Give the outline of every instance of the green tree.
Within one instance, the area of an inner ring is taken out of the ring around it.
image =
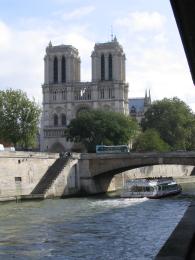
[[[79,142],[85,145],[85,146],[89,152],[95,152],[95,146],[99,144],[112,145],[126,144],[130,142],[131,138],[132,138],[136,135],[138,128],[137,122],[132,119],[131,118],[120,113],[113,112],[100,110],[91,110],[89,111],[81,112],[77,117],[71,121],[67,128],[65,132],[66,139],[75,142]]]
[[[187,105],[182,101],[175,97],[172,99],[168,99],[166,98],[160,101],[154,102],[145,114],[145,118],[142,121],[141,125],[144,131],[147,129],[152,128],[158,131],[161,137],[173,150],[182,149],[190,149],[192,140],[192,134],[193,130],[192,130],[195,126],[194,122],[195,122],[193,113]]]
[[[34,145],[36,136],[38,131],[38,123],[41,110],[38,105],[34,101],[30,101],[25,93],[20,90],[14,90],[10,89],[5,91],[0,91],[0,138],[6,142],[12,142],[15,146],[19,145],[26,148]]]
[[[144,151],[142,152],[151,151],[157,151],[162,152],[169,151],[170,149],[169,145],[163,141],[160,137],[160,135],[156,130],[152,129],[148,129],[144,132],[140,133],[135,140],[135,141],[133,144],[133,150],[138,151]]]

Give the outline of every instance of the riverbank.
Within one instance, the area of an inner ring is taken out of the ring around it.
[[[166,260],[170,259],[179,260],[194,260],[195,258],[195,217],[194,219],[195,213],[195,202],[192,202],[191,204],[186,211],[183,217],[173,232],[159,252],[155,259],[156,260]]]

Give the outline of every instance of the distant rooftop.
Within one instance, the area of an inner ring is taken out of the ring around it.
[[[128,100],[129,110],[130,112],[131,110],[132,109],[130,108],[135,107],[136,111],[139,112],[143,112],[144,110],[144,103],[145,99],[144,97],[142,98],[138,97],[140,98],[131,98]]]
[[[63,45],[65,44],[57,45],[52,45],[51,41],[50,41],[46,49],[47,54],[48,53],[63,52],[72,50],[70,51],[75,52],[73,53],[77,55],[79,54],[77,49],[71,45]]]
[[[121,45],[119,43],[115,35],[114,39],[111,40],[111,41],[103,43],[96,43],[95,45],[95,49],[103,49],[107,48],[120,49],[120,51],[123,51],[123,49]]]

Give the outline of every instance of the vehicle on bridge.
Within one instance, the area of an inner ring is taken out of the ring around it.
[[[129,145],[114,145],[110,146],[102,145],[96,145],[96,153],[128,153],[130,150],[128,146]]]
[[[176,183],[176,181],[174,181],[172,177],[161,177],[159,178],[155,178],[137,179],[127,180],[125,183],[124,188],[121,194],[121,197],[128,198],[141,198],[145,197],[150,198],[160,198],[168,196],[180,194],[182,190],[181,186]]]

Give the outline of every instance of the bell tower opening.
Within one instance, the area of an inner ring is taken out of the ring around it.
[[[53,67],[53,79],[54,83],[57,83],[58,81],[58,61],[57,57],[54,58]]]
[[[109,79],[111,82],[112,78],[112,55],[110,54],[109,53],[109,57],[108,60],[109,58],[108,63],[109,69],[108,67],[109,73]]]
[[[64,56],[63,55],[61,62],[61,80],[62,82],[66,82],[66,60]]]
[[[105,79],[105,57],[103,53],[101,56],[101,80],[104,81]]]

